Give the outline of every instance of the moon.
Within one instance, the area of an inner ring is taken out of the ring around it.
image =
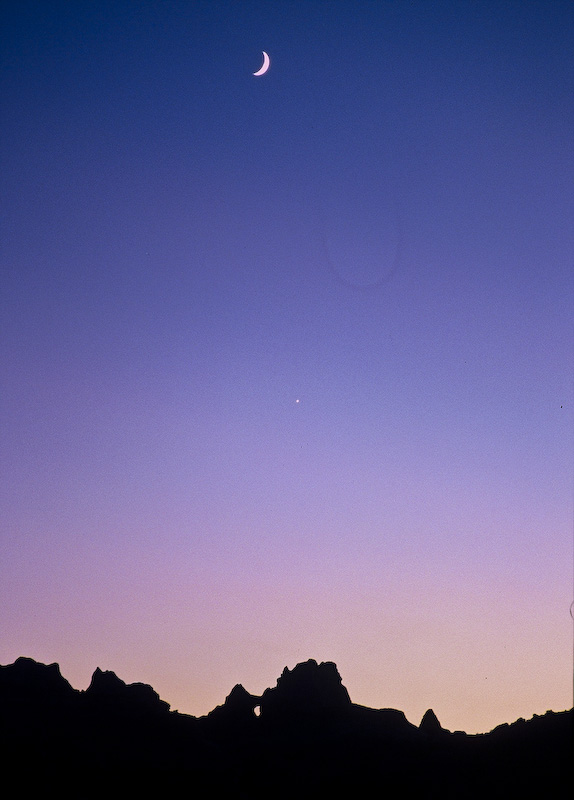
[[[270,64],[270,59],[268,55],[265,51],[262,51],[263,57],[263,64],[259,70],[253,73],[254,76],[260,76],[264,74],[268,71]]]

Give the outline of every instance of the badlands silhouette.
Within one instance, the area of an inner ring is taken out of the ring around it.
[[[353,703],[334,663],[310,660],[283,671],[276,684],[257,697],[238,684],[231,691],[224,703],[200,719],[172,711],[151,686],[141,683],[126,684],[112,672],[96,669],[86,691],[75,690],[63,677],[57,664],[46,665],[24,657],[0,668],[0,742],[5,786],[13,780],[20,797],[103,798],[181,797],[278,798],[396,797],[421,796],[433,798],[565,798],[571,776],[573,711],[552,712],[499,726],[485,735],[446,731],[430,708],[418,726],[409,722],[401,710],[369,708]]]

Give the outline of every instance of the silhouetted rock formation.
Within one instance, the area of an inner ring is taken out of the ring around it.
[[[344,686],[335,664],[331,662],[317,663],[314,659],[298,664],[291,672],[286,666],[274,689],[266,689],[261,698],[261,716],[263,720],[278,723],[295,720],[326,718],[348,712],[351,707],[351,701],[347,690]]]
[[[423,716],[419,728],[422,731],[432,736],[446,732],[442,727],[436,715],[432,709],[428,709]]]
[[[133,683],[128,685],[116,676],[114,672],[101,670],[96,668],[88,688],[85,693],[86,699],[92,707],[126,711],[138,714],[163,713],[169,711],[169,704],[161,700],[151,686],[141,683]]]
[[[41,795],[78,800],[185,796],[251,798],[315,798],[406,796],[414,793],[433,798],[561,798],[570,778],[573,711],[555,712],[499,726],[488,734],[472,735],[444,730],[433,711],[428,709],[418,727],[410,723],[401,710],[371,709],[352,703],[335,665],[311,660],[284,671],[276,685],[257,697],[236,684],[223,704],[201,719],[173,712],[150,686],[140,683],[126,684],[112,672],[95,671],[87,691],[76,691],[61,675],[57,664],[46,665],[21,657],[14,664],[0,667],[0,748],[5,786],[16,780],[19,796],[30,798]]]
[[[246,730],[250,730],[256,717],[253,709],[260,704],[260,698],[252,695],[247,692],[242,685],[237,684],[226,698],[225,703],[221,706],[217,706],[213,711],[209,713],[205,719],[209,722],[210,727],[218,726],[220,728],[227,728],[231,727],[235,730],[242,727]]]
[[[41,703],[62,701],[66,701],[76,693],[72,686],[62,677],[58,664],[45,665],[25,657],[20,657],[11,665],[4,666],[0,665],[0,697],[3,702],[17,703],[27,701],[33,701]]]

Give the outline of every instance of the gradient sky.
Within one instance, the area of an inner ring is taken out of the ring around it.
[[[0,664],[23,655],[58,664],[74,687],[86,689],[95,666],[115,671],[123,680],[149,682],[174,709],[200,716],[222,702],[237,681],[256,694],[273,685],[283,668],[310,658],[335,661],[354,702],[402,709],[415,725],[430,706],[445,727],[473,732],[572,705],[573,346],[574,254],[574,8],[570,2],[344,2],[161,2],[3,2],[2,7],[1,449]],[[264,49],[272,57],[269,73],[256,77]]]

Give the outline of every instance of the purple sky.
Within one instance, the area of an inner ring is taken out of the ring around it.
[[[335,661],[355,703],[402,709],[415,724],[431,706],[444,726],[472,732],[572,704],[572,554],[573,496],[574,10],[570,2],[102,2],[29,2],[3,3],[0,46],[2,51],[1,414],[0,664],[24,655],[58,664],[74,686],[85,689],[96,666],[149,684],[182,713],[203,714],[222,701],[237,681],[254,694],[273,684],[283,668],[309,658]],[[272,59],[268,74],[253,78],[266,50]]]

